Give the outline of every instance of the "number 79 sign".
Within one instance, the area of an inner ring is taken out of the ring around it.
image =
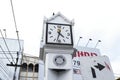
[[[80,61],[76,60],[73,60],[73,66],[78,66],[79,68],[80,64]]]

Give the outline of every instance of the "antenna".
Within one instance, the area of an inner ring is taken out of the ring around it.
[[[85,47],[87,47],[90,41],[92,41],[92,39],[90,38],[87,43]]]
[[[101,43],[101,40],[100,40],[98,40],[94,48],[96,48],[100,41]]]
[[[77,43],[77,47],[80,41],[81,38],[82,40],[82,37],[79,37],[79,39]]]
[[[3,29],[5,35],[5,39],[7,37],[6,30],[7,29]]]

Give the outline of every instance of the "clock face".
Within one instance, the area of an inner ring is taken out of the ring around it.
[[[49,23],[48,22],[47,27],[46,31],[47,29],[46,34],[46,43],[49,44],[59,44],[68,45],[66,44],[71,45],[73,44],[72,36],[72,32],[71,27],[70,25],[62,24],[55,24]]]

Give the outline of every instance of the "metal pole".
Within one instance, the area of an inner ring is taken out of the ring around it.
[[[79,37],[79,39],[77,43],[77,47],[79,43],[81,38],[83,37]]]
[[[13,80],[16,80],[16,73],[18,60],[19,56],[19,53],[17,52],[16,64],[14,74]]]
[[[88,45],[91,40],[92,42],[92,39],[89,39],[85,47],[87,47],[87,45]]]
[[[95,46],[94,48],[96,48],[99,42],[101,42],[101,40],[98,40],[98,41]]]

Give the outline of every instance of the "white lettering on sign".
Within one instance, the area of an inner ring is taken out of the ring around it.
[[[98,56],[97,53],[89,52],[84,51],[86,52],[83,51],[77,51],[74,55],[74,57],[78,57],[87,56]]]

